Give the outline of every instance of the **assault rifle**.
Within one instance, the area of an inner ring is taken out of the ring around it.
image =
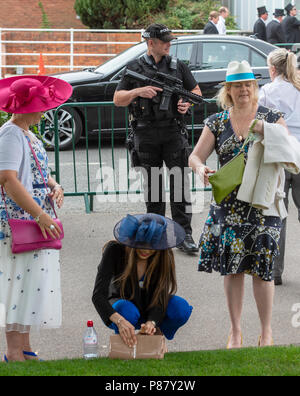
[[[183,86],[183,82],[179,79],[161,72],[157,72],[153,79],[130,70],[127,70],[124,76],[126,78],[135,80],[144,84],[144,86],[149,86],[147,85],[158,87],[162,89],[162,95],[159,110],[164,111],[168,111],[171,97],[174,94],[190,103],[195,104],[199,104],[207,101],[201,96],[184,89]]]

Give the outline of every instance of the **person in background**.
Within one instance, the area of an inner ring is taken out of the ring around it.
[[[268,19],[268,12],[265,6],[257,8],[259,18],[256,22],[254,26],[254,35],[259,39],[265,41],[267,41],[266,28],[266,23]]]
[[[204,26],[204,31],[203,33],[207,35],[214,34],[219,34],[218,27],[217,29],[220,14],[216,11],[212,11],[209,16],[209,20],[205,27]]]
[[[267,41],[272,44],[275,44],[286,43],[286,39],[285,34],[282,27],[282,22],[285,15],[284,13],[284,9],[276,9],[274,13],[274,19],[267,26]]]
[[[289,4],[284,8],[287,12],[287,16],[283,19],[282,25],[286,38],[286,42],[289,43],[300,43],[300,21],[296,18],[297,12],[297,8],[291,4]]]
[[[219,10],[219,14],[220,14],[218,23],[217,24],[217,28],[219,32],[220,35],[226,35],[226,20],[228,17],[230,13],[228,9],[229,8],[223,7],[222,6]]]
[[[95,307],[105,325],[119,334],[126,345],[132,348],[136,343],[135,329],[150,336],[163,333],[168,340],[173,339],[178,329],[188,321],[193,309],[185,299],[175,295],[177,288],[174,254],[172,248],[181,244],[185,237],[185,231],[179,224],[162,216],[154,214],[146,214],[142,215],[128,215],[115,226],[114,233],[116,240],[108,243],[104,248],[103,255],[98,270],[92,300]]]
[[[0,128],[0,185],[3,189],[3,198],[0,203],[0,304],[5,307],[5,319],[1,326],[5,327],[7,344],[7,352],[4,357],[5,362],[39,359],[32,350],[30,340],[30,332],[32,328],[39,329],[51,329],[60,327],[62,319],[60,276],[60,265],[59,250],[40,250],[17,254],[13,254],[11,248],[12,235],[8,222],[8,218],[27,220],[35,220],[39,226],[45,238],[47,234],[54,239],[58,238],[61,232],[60,227],[52,220],[55,216],[50,200],[56,201],[58,207],[62,207],[64,195],[62,187],[50,176],[47,154],[42,143],[29,129],[30,125],[35,125],[39,123],[44,111],[54,108],[65,102],[73,94],[71,85],[62,80],[46,76],[18,76],[0,80],[0,110],[12,114],[12,118]],[[31,150],[29,142],[36,154],[43,176],[48,188],[46,188],[43,179]]]
[[[269,54],[268,61],[270,75],[272,82],[262,87],[260,91],[259,103],[264,106],[281,111],[284,115],[285,120],[291,134],[295,136],[300,142],[300,76],[297,67],[297,59],[295,54],[284,49],[277,49]],[[285,203],[288,210],[289,202],[289,190],[292,189],[292,194],[294,202],[298,210],[298,218],[300,222],[300,175],[294,175],[286,171],[285,191],[286,195]],[[284,269],[284,264],[287,224],[287,219],[284,219],[283,224],[280,241],[280,256],[275,259],[275,285],[282,285],[282,276]]]

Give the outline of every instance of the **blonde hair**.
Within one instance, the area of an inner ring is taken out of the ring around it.
[[[216,97],[218,106],[220,106],[223,110],[227,110],[233,106],[234,106],[234,104],[231,96],[229,92],[230,88],[233,83],[226,83],[221,89],[217,95]],[[251,81],[255,88],[255,94],[253,100],[254,104],[258,103],[259,97],[259,87],[257,81]]]
[[[294,85],[294,87],[300,91],[300,76],[297,67],[297,59],[296,55],[292,52],[290,52],[285,49],[281,48],[282,49],[277,49],[271,52],[268,57],[268,65],[275,67],[277,74]]]

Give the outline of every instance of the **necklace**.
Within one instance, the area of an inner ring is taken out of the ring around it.
[[[249,131],[249,126],[251,122],[255,117],[257,112],[257,108],[255,108],[255,112],[253,109],[249,116],[236,116],[233,109],[230,110],[230,119],[232,127],[233,130],[238,139],[241,141],[247,138]]]

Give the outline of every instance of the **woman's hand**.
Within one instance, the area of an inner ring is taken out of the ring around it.
[[[49,195],[49,196],[54,202],[55,200],[58,207],[59,208],[61,208],[64,202],[64,191],[62,187],[58,184],[56,184],[52,189],[50,194]]]
[[[209,178],[210,174],[213,174],[217,172],[213,170],[211,170],[208,166],[202,165],[198,167],[197,168],[197,172],[201,179],[201,180],[205,186],[206,187],[210,186],[209,185]]]
[[[260,134],[260,135],[264,135],[264,122],[261,120],[255,120],[257,121],[255,125],[252,130],[254,134],[255,133]],[[252,121],[250,125],[251,128],[251,124],[252,125],[254,121]]]
[[[156,327],[152,321],[147,321],[147,322],[141,325],[141,332],[142,334],[153,335],[156,333]]]
[[[62,232],[60,228],[53,220],[49,215],[44,212],[43,212],[36,218],[37,224],[38,224],[45,239],[48,239],[47,232],[53,240],[58,239],[59,239],[60,235]]]
[[[135,345],[137,344],[137,340],[134,326],[124,318],[120,318],[118,321],[117,325],[119,330],[119,333],[123,341],[127,346],[131,348]]]

